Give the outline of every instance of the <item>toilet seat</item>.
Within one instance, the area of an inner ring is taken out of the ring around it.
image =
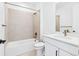
[[[35,47],[44,47],[44,43],[42,42],[37,42],[36,44],[35,42]]]
[[[38,56],[43,56],[44,47],[44,43],[42,42],[36,42],[34,46],[35,46],[36,54]]]

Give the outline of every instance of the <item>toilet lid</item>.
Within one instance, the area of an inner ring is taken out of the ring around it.
[[[44,46],[44,43],[43,42],[39,42],[35,44],[35,47],[40,47]]]

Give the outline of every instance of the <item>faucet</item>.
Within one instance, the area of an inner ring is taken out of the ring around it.
[[[64,32],[64,36],[67,36],[67,30],[64,30],[63,34]]]

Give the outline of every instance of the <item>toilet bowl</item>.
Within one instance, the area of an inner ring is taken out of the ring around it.
[[[44,43],[42,42],[37,42],[36,44],[35,42],[35,46],[34,44],[36,51],[36,55],[39,56],[43,56],[44,48]]]

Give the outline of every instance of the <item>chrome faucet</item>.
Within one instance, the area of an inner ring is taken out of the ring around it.
[[[67,36],[67,30],[64,30],[63,34],[64,32],[64,36]]]

